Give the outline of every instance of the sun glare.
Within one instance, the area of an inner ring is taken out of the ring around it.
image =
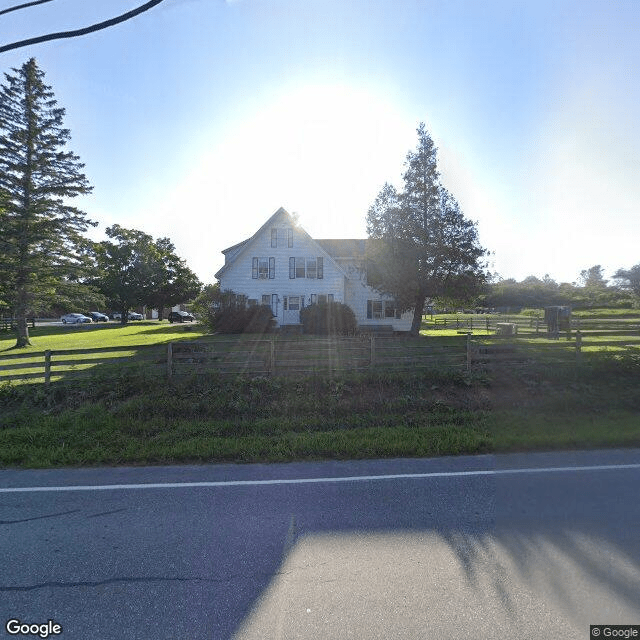
[[[314,237],[364,237],[366,212],[384,182],[398,179],[405,155],[415,138],[414,123],[396,110],[391,102],[370,92],[336,84],[307,85],[282,94],[248,117],[235,123],[204,157],[199,158],[195,168],[174,190],[153,214],[156,224],[183,211],[191,211],[200,230],[198,241],[206,237],[214,255],[206,253],[207,270],[211,269],[212,260],[222,262],[220,250],[252,235],[280,205],[300,215],[300,223]],[[194,256],[190,259],[197,271],[203,271],[202,257]],[[176,236],[177,246],[190,244],[186,227],[183,238]]]

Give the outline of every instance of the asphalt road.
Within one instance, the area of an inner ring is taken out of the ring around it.
[[[340,639],[589,638],[589,624],[640,624],[640,450],[354,462],[30,471],[0,470],[0,637],[11,637],[4,624],[11,618],[27,624],[59,623],[63,633],[49,636],[67,639]]]

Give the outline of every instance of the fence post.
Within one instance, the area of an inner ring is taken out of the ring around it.
[[[275,375],[275,339],[273,336],[270,341],[270,353],[269,372],[271,376]]]
[[[580,330],[579,329],[576,333],[575,352],[576,350],[576,360],[577,362],[581,362],[582,356],[581,348],[582,344],[582,335]]]
[[[170,341],[167,345],[167,378],[171,381],[173,370],[172,372],[173,350],[173,345]]]
[[[51,372],[51,350],[46,350],[44,354],[44,372],[45,386],[49,386],[50,382]]]
[[[373,367],[375,363],[375,337],[373,331],[370,335],[370,366]]]
[[[471,343],[471,334],[467,334],[466,339],[466,360],[467,372],[470,373],[471,369],[472,360]]]
[[[489,318],[486,318],[486,333],[489,334],[490,332],[490,323]]]

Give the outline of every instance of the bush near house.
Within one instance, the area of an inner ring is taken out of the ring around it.
[[[304,334],[329,335],[346,335],[352,333],[356,330],[357,324],[354,313],[350,307],[342,303],[336,302],[323,303],[313,304],[305,308],[300,311],[300,319],[303,325]]]
[[[213,322],[215,331],[222,333],[238,334],[239,333],[269,333],[274,327],[275,323],[270,306],[265,305],[246,307],[239,306],[225,308],[216,313]]]

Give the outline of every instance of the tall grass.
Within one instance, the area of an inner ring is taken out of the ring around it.
[[[640,397],[637,392],[640,375],[640,358],[629,356],[595,358],[581,368],[545,363],[472,376],[454,372],[391,373],[375,372],[330,377],[266,378],[206,374],[176,378],[172,383],[151,376],[144,368],[124,370],[106,367],[90,378],[72,383],[53,383],[49,386],[0,383],[0,465],[34,467],[227,461],[249,462],[311,459],[450,455],[496,451],[575,447],[640,445]]]

